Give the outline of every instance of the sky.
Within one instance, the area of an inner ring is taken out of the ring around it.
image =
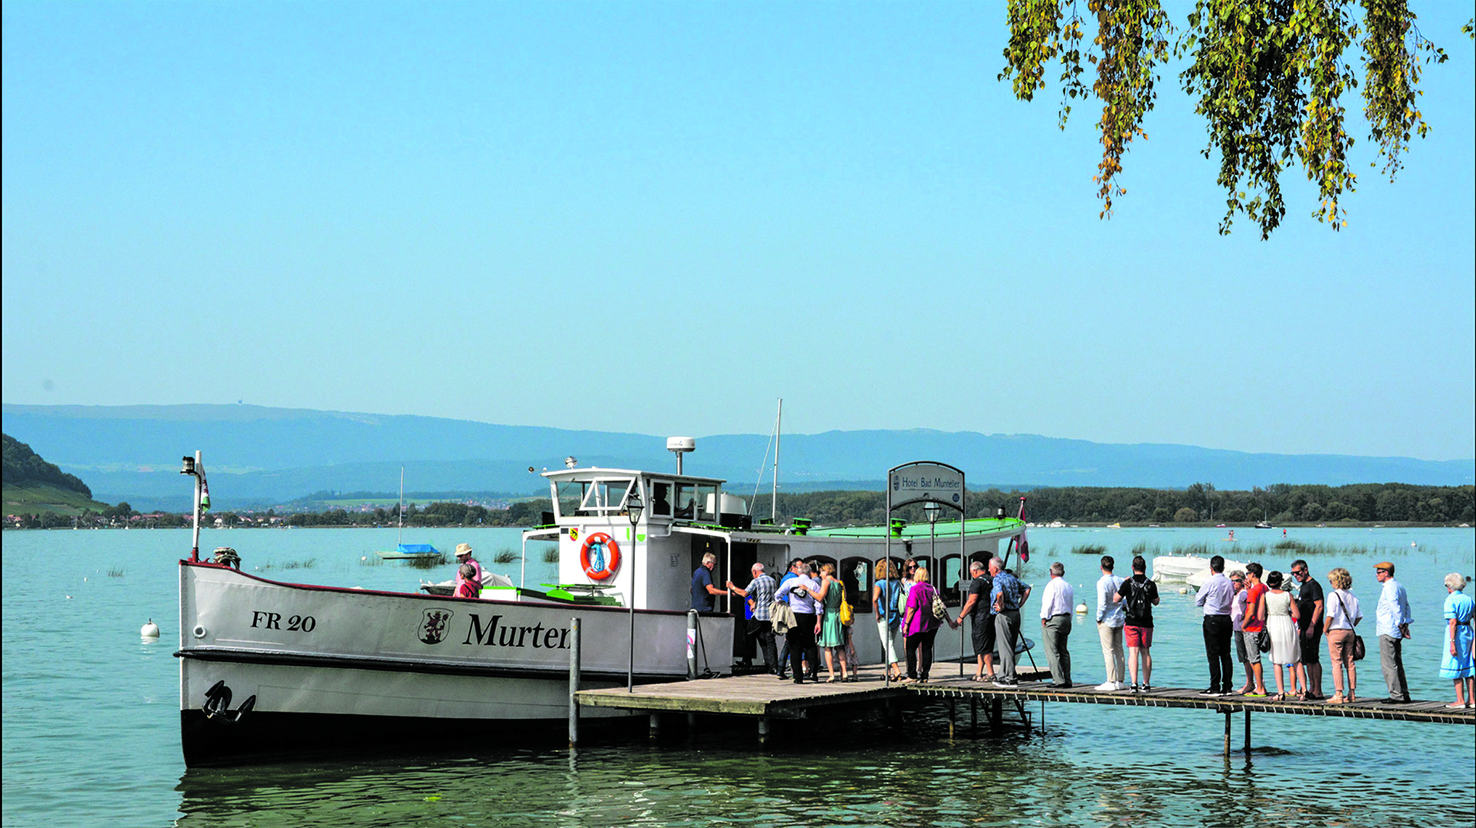
[[[1476,116],[1471,3],[1415,3],[1421,31],[1451,56],[1424,72],[1420,108],[1432,132],[1414,143],[1394,184],[1380,174],[1355,92],[1347,98],[1358,192],[1345,197],[1349,226],[1337,233],[1311,218],[1317,196],[1298,167],[1283,175],[1288,214],[1268,242],[1243,217],[1222,237],[1218,161],[1202,157],[1207,131],[1168,65],[1142,140],[1129,151],[1113,218],[1098,219],[1096,107],[1078,103],[1064,132],[1057,127],[1058,90],[1023,104],[998,77],[1007,31],[1002,3],[26,3],[3,4],[0,393],[5,403],[98,405],[239,403],[667,435],[769,432],[782,397],[785,432],[926,428],[1275,452],[1476,458]],[[1181,29],[1190,4],[1168,4]]]

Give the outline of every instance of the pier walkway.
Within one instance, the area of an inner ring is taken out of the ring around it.
[[[1155,689],[1152,693],[1102,692],[1087,684],[1057,689],[1041,679],[1049,677],[1045,671],[1023,671],[1019,687],[1007,689],[968,680],[968,676],[940,675],[957,669],[957,663],[936,664],[934,677],[927,682],[885,684],[881,666],[862,668],[860,682],[807,682],[799,685],[764,674],[642,685],[629,692],[623,688],[578,691],[574,696],[580,706],[615,708],[649,713],[651,736],[659,733],[662,714],[685,713],[690,725],[699,713],[755,718],[761,742],[767,740],[770,720],[807,719],[826,711],[864,705],[896,712],[900,703],[911,699],[948,701],[951,731],[960,699],[968,701],[975,726],[981,706],[992,727],[1000,727],[1006,703],[1029,725],[1031,716],[1026,703],[1044,703],[1075,703],[1156,708],[1198,709],[1224,714],[1224,749],[1230,751],[1231,715],[1243,712],[1246,750],[1250,749],[1251,713],[1305,715],[1476,726],[1476,710],[1446,708],[1445,702],[1417,701],[1407,704],[1392,704],[1376,699],[1336,705],[1324,702],[1282,701],[1238,696],[1201,696],[1197,690],[1174,688]]]

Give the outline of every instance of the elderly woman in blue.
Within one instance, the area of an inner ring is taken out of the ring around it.
[[[1450,573],[1443,579],[1449,593],[1444,605],[1444,615],[1447,620],[1446,644],[1440,669],[1440,676],[1454,681],[1456,701],[1446,706],[1450,708],[1463,708],[1476,707],[1476,697],[1473,693],[1473,683],[1476,679],[1476,668],[1473,664],[1473,659],[1476,655],[1476,637],[1473,633],[1473,616],[1476,612],[1476,601],[1462,592],[1466,582],[1460,573]]]

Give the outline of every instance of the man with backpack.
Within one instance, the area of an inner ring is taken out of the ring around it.
[[[1152,607],[1160,603],[1156,583],[1146,577],[1146,561],[1142,555],[1136,555],[1132,562],[1133,576],[1122,583],[1115,597],[1124,602],[1125,616],[1124,637],[1128,652],[1127,664],[1133,692],[1151,692],[1151,679],[1152,661],[1150,652],[1153,634]],[[1142,682],[1138,680],[1141,674]]]

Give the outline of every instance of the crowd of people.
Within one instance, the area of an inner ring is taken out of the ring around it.
[[[1222,555],[1210,560],[1211,578],[1196,592],[1195,603],[1202,611],[1202,633],[1210,682],[1200,695],[1350,703],[1357,700],[1357,662],[1364,657],[1363,641],[1356,631],[1364,616],[1349,570],[1340,566],[1326,573],[1328,591],[1312,576],[1305,560],[1293,561],[1288,575],[1254,564],[1226,573]],[[951,616],[926,567],[910,558],[900,564],[884,559],[874,565],[870,602],[889,678],[901,682],[928,681],[936,635],[944,625],[956,630],[969,619],[975,666],[971,679],[1004,688],[1018,687],[1016,657],[1024,648],[1020,614],[1033,591],[995,558],[972,562],[957,618]],[[763,652],[766,664],[780,679],[817,680],[822,650],[828,681],[857,681],[857,665],[849,600],[832,564],[794,559],[778,582],[756,563],[746,588],[727,581],[727,591],[714,587],[709,574],[716,558],[694,572],[693,603],[711,608],[711,596],[729,591],[748,600],[748,632]],[[1147,576],[1145,558],[1134,556],[1129,577],[1116,576],[1113,556],[1102,556],[1096,588],[1096,624],[1107,677],[1095,691],[1152,693],[1154,609],[1160,602],[1157,584]],[[1411,701],[1404,666],[1404,642],[1411,638],[1409,599],[1391,561],[1373,567],[1379,587],[1374,612],[1380,669],[1387,691],[1381,701],[1400,704]],[[1456,572],[1446,576],[1445,641],[1439,675],[1453,682],[1455,698],[1449,708],[1476,708],[1473,679],[1476,675],[1476,603],[1463,592],[1467,579]],[[1076,609],[1074,593],[1061,562],[1054,562],[1041,597],[1039,617],[1053,687],[1072,687],[1069,641]],[[1322,655],[1325,649],[1334,695],[1325,697]],[[1236,689],[1235,660],[1244,668],[1244,683]],[[782,650],[775,654],[778,635],[784,636]],[[900,636],[903,657],[895,650]]]

